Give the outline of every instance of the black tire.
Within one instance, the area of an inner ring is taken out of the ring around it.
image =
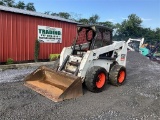
[[[109,73],[109,81],[112,85],[119,86],[123,84],[126,78],[126,68],[124,66],[120,65],[114,65],[111,69]]]
[[[54,63],[52,69],[57,70],[59,66],[60,59],[57,59]]]
[[[89,91],[97,93],[100,92],[102,92],[103,88],[104,89],[106,82],[106,81],[108,78],[108,76],[106,70],[104,68],[97,66],[92,67],[90,70],[87,71],[85,81],[85,85]],[[101,84],[98,84],[99,83]]]

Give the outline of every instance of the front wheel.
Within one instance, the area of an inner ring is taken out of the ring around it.
[[[114,65],[111,69],[109,73],[109,81],[112,85],[119,86],[123,84],[126,78],[126,68],[124,66],[118,65]]]
[[[106,70],[104,68],[97,66],[92,67],[91,69],[87,71],[85,80],[85,84],[88,90],[92,92],[100,92],[104,89],[107,78],[108,78]]]

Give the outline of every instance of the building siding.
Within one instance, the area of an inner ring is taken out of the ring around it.
[[[0,11],[0,62],[5,62],[8,58],[12,58],[15,61],[19,61],[34,60],[34,52],[35,40],[37,39],[37,35],[38,25],[63,28],[62,29],[62,43],[40,43],[40,50],[39,59],[48,59],[50,53],[60,53],[63,47],[68,46],[70,46],[73,40],[76,36],[77,28],[77,24],[73,23],[63,22],[61,21],[44,18],[26,15],[8,12],[4,11]]]

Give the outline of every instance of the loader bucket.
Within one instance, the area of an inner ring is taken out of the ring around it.
[[[55,102],[61,101],[67,99],[75,98],[79,96],[83,95],[82,88],[82,82],[80,77],[75,76],[66,74],[66,73],[61,72],[50,69],[44,66],[42,66],[35,70],[35,71],[25,78],[25,86],[29,87],[30,88],[48,98],[54,101]]]

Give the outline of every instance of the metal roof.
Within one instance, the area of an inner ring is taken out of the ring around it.
[[[92,25],[76,25],[79,27],[90,27],[101,28],[106,29],[110,31],[114,31],[110,28],[105,26],[94,24]]]
[[[43,13],[30,11],[26,10],[18,9],[19,8],[8,7],[0,5],[0,11],[6,11],[16,13],[27,15],[40,17],[47,18],[55,20],[63,21],[71,23],[76,23],[77,25],[77,22],[67,19],[59,17],[60,16],[56,16],[48,15]]]

